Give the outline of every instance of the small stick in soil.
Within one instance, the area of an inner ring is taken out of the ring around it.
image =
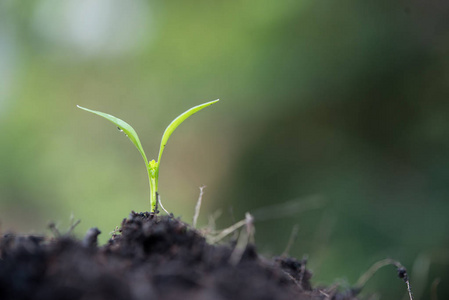
[[[241,229],[239,237],[237,243],[231,255],[229,260],[230,264],[234,265],[234,266],[238,264],[239,263],[248,243],[248,235],[246,231],[247,230]]]
[[[254,244],[255,244],[255,233],[254,218],[251,214],[247,212],[245,215],[246,228],[248,235],[248,242]]]
[[[200,190],[199,198],[198,199],[195,209],[195,211],[192,224],[194,229],[195,228],[196,228],[198,218],[201,206],[203,194],[204,194],[204,190],[206,186],[204,185],[199,188]]]
[[[213,244],[214,243],[216,243],[221,240],[225,237],[238,229],[246,224],[246,220],[241,220],[233,225],[221,231],[217,236],[211,237],[209,238],[209,242]]]
[[[303,290],[303,288],[301,284],[289,273],[287,271],[283,270],[284,274],[288,277],[298,286],[300,290]]]
[[[295,224],[292,229],[291,236],[290,234],[289,240],[285,249],[281,255],[281,257],[287,257],[290,251],[290,249],[294,242],[296,241],[298,233],[299,228],[298,224]]]
[[[440,278],[437,278],[432,282],[431,287],[431,300],[438,300],[437,292],[437,288],[441,280]]]
[[[59,238],[61,235],[54,222],[50,222],[48,226],[48,227],[53,234],[56,238]]]
[[[233,265],[237,265],[240,261],[247,246],[250,242],[254,243],[254,224],[253,226],[254,218],[249,213],[245,213],[245,222],[246,228],[241,230],[237,243],[231,255],[230,259],[230,263]]]
[[[407,290],[409,295],[409,300],[413,300],[413,296],[411,291],[411,287],[406,269],[401,263],[392,259],[385,259],[377,262],[360,277],[353,289],[354,293],[357,294],[361,291],[369,279],[381,268],[388,265],[392,265],[396,266],[399,278],[403,279],[407,286]]]
[[[330,299],[330,295],[324,291],[323,290],[319,290],[319,293],[323,295],[323,297],[324,295],[326,300],[329,299]]]
[[[321,292],[326,298],[324,299],[328,300],[333,299],[333,298],[337,292],[340,285],[339,283],[336,283],[331,286],[323,290],[320,290],[320,294]]]
[[[160,196],[158,192],[156,192],[157,202],[161,207],[167,214],[168,215],[170,215],[170,213],[163,207]],[[157,206],[155,212],[157,213]]]
[[[69,229],[67,233],[67,235],[71,234],[77,225],[79,225],[81,221],[79,218],[76,222],[72,223],[72,224]]]
[[[116,226],[116,227],[113,231],[109,233],[111,236],[112,241],[114,239],[120,234],[120,230],[119,226]]]

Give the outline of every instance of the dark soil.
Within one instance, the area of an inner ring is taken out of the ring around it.
[[[150,299],[179,299],[218,300],[231,299],[236,300],[339,299],[355,299],[352,291],[338,294],[334,288],[322,289],[312,288],[310,281],[311,274],[305,267],[305,262],[292,258],[282,257],[267,259],[258,255],[253,245],[247,245],[238,263],[230,263],[230,259],[235,247],[235,242],[228,245],[209,245],[201,234],[178,219],[146,213],[136,213],[132,212],[128,219],[123,220],[119,233],[113,236],[106,246],[97,247],[98,228],[90,229],[82,241],[77,240],[70,236],[63,236],[51,239],[35,236],[6,235],[1,239],[0,254],[0,299],[66,300],[117,299],[131,300]]]

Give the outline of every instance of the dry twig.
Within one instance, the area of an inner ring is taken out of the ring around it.
[[[197,222],[197,221],[199,214],[201,206],[203,194],[204,194],[204,190],[206,186],[205,187],[204,185],[200,187],[200,192],[199,196],[195,209],[195,213],[193,219],[193,223],[192,221],[193,228],[196,228]]]
[[[413,300],[413,296],[411,290],[411,288],[407,272],[405,267],[397,261],[390,259],[385,259],[377,262],[368,269],[359,279],[354,287],[354,291],[358,292],[361,291],[369,279],[381,268],[388,265],[392,265],[396,266],[399,278],[403,279],[407,286],[407,290],[409,295],[409,300]]]

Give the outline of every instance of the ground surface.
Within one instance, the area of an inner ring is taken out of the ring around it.
[[[0,254],[0,299],[66,300],[121,299],[131,300],[156,299],[183,299],[218,300],[231,299],[235,300],[332,299],[353,299],[353,292],[338,293],[332,288],[322,289],[312,288],[310,281],[311,274],[300,261],[293,258],[282,258],[266,259],[258,255],[254,247],[248,244],[236,261],[230,258],[236,250],[235,243],[228,245],[209,245],[203,236],[180,220],[170,217],[155,216],[148,213],[136,213],[132,212],[128,219],[123,220],[119,233],[112,238],[106,246],[97,247],[96,240],[99,231],[93,227],[81,242],[67,235],[52,239],[33,236],[6,235],[1,239]]]

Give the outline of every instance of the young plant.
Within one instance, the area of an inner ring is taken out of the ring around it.
[[[120,131],[124,133],[131,141],[139,151],[145,163],[147,170],[149,179],[150,191],[150,203],[151,211],[155,212],[157,198],[158,186],[159,168],[162,154],[170,136],[179,125],[189,117],[199,111],[219,101],[218,99],[191,108],[180,115],[171,122],[165,130],[162,138],[159,151],[158,160],[154,160],[148,161],[138,136],[136,132],[129,124],[122,120],[111,115],[101,112],[88,109],[77,105],[77,107],[100,116],[114,123]]]

